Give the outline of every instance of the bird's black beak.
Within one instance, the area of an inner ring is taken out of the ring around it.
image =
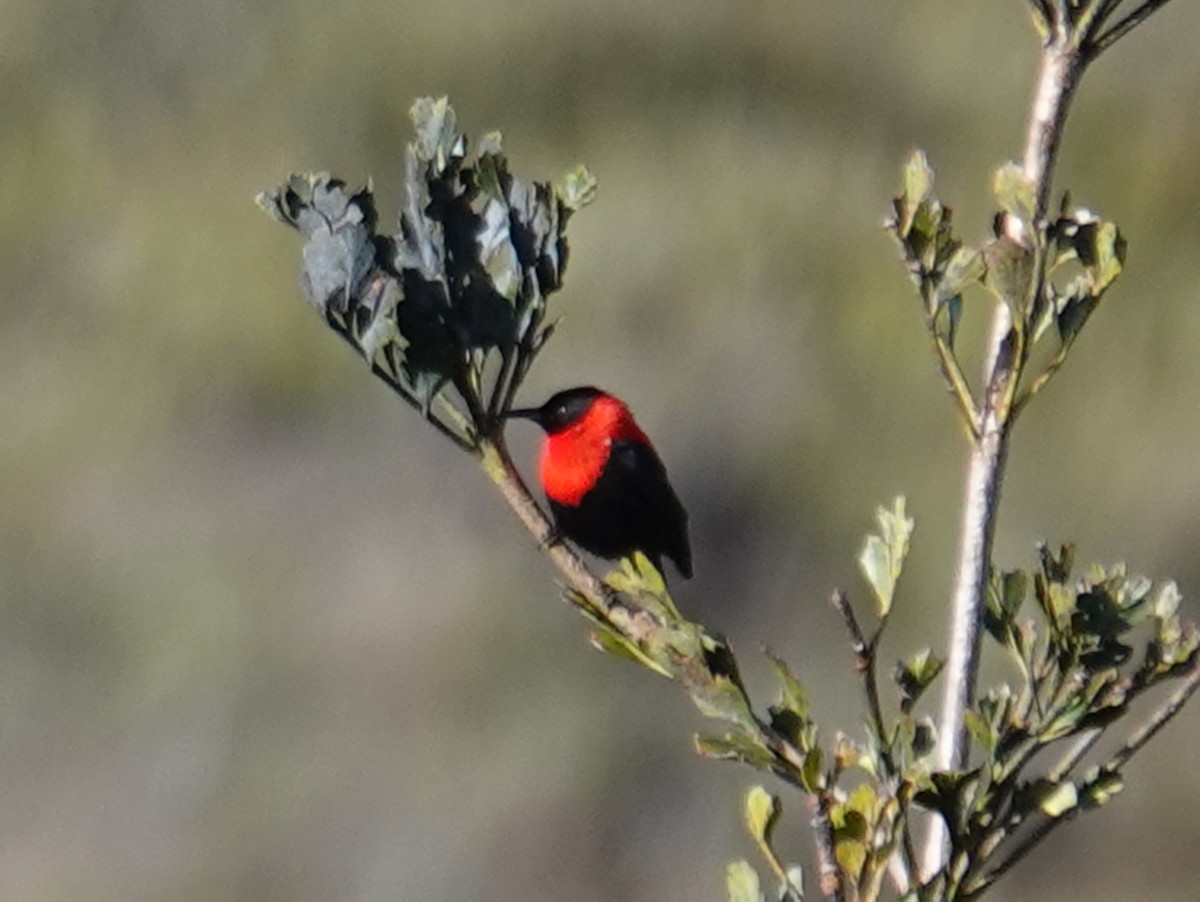
[[[516,409],[510,410],[503,415],[503,419],[526,419],[531,420],[540,424],[543,412],[541,408],[526,408],[522,409]]]

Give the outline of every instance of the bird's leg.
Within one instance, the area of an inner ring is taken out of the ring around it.
[[[561,545],[565,544],[566,538],[556,525],[551,524],[545,536],[539,542],[539,550],[544,552]]]
[[[606,582],[603,585],[604,598],[603,599],[606,611],[611,611],[617,607],[628,608],[627,604],[623,599],[620,592]]]

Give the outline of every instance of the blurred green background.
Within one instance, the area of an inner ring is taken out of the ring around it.
[[[830,728],[860,729],[849,651],[827,597],[835,585],[866,601],[854,561],[876,505],[903,491],[919,527],[886,659],[944,639],[965,447],[927,348],[915,299],[881,224],[908,152],[925,147],[967,238],[986,233],[990,169],[1019,154],[1037,50],[1022,2],[715,2],[327,3],[11,0],[0,4],[0,304],[0,464],[5,472],[0,564],[0,898],[15,900],[721,900],[723,863],[753,851],[741,828],[741,795],[757,774],[692,756],[689,735],[702,725],[677,687],[588,649],[581,620],[556,600],[554,574],[477,471],[386,392],[306,308],[296,284],[298,241],[255,209],[251,197],[296,170],[328,168],[355,183],[373,175],[386,221],[394,216],[409,103],[420,94],[449,94],[470,134],[501,128],[517,174],[549,179],[584,161],[600,179],[599,201],[574,219],[563,325],[528,383],[524,401],[589,381],[627,397],[656,441],[691,512],[698,577],[676,593],[687,612],[732,636],[760,699],[775,692],[755,649],[764,638],[795,665]],[[996,555],[1003,566],[1031,566],[1037,539],[1077,541],[1082,561],[1127,560],[1134,571],[1178,579],[1194,616],[1200,583],[1197,247],[1200,237],[1199,6],[1177,2],[1109,53],[1087,77],[1069,125],[1058,185],[1121,226],[1130,240],[1128,268],[1052,388],[1017,428]],[[1196,707],[1134,762],[1130,787],[1108,812],[1071,824],[1000,886],[995,899],[1145,899],[1193,899],[1200,818]],[[803,805],[787,799],[782,840],[809,862]],[[968,306],[963,343],[979,339],[985,318]],[[513,428],[521,462],[532,464],[534,435]]]

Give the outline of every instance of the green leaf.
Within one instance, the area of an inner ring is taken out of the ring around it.
[[[903,713],[909,713],[924,692],[941,671],[945,662],[934,655],[928,647],[917,652],[906,661],[898,662],[893,675],[901,693],[901,709]]]
[[[694,740],[696,752],[703,757],[724,760],[735,760],[765,771],[773,767],[775,760],[773,754],[753,738],[742,732],[727,732],[721,737],[697,735]]]
[[[593,647],[602,652],[636,662],[669,679],[675,677],[671,671],[645,653],[636,645],[616,630],[606,625],[598,625],[588,634]]]
[[[718,675],[700,685],[690,685],[690,693],[694,703],[704,716],[728,721],[749,729],[754,727],[754,719],[743,688],[730,678]]]
[[[1138,608],[1124,607],[1100,585],[1083,591],[1077,595],[1071,619],[1071,626],[1075,643],[1083,648],[1081,663],[1090,671],[1119,666],[1132,654],[1132,649],[1116,638],[1129,631],[1138,615]]]
[[[990,689],[979,700],[977,704],[979,714],[993,731],[1000,731],[1009,723],[1014,705],[1014,700],[1012,689],[1006,684],[1001,684]]]
[[[1033,222],[1035,217],[1035,189],[1032,181],[1018,164],[1010,162],[999,168],[995,173],[993,179],[993,193],[1001,210],[1018,219],[1027,226]]]
[[[673,679],[676,675],[661,662],[657,660],[615,628],[587,597],[576,591],[568,588],[564,590],[564,597],[580,611],[594,626],[589,635],[590,643],[599,651],[636,662],[669,679]]]
[[[1038,546],[1039,557],[1042,571],[1048,581],[1064,583],[1069,580],[1074,566],[1075,548],[1070,543],[1061,545],[1056,555],[1047,545],[1043,543]]]
[[[890,511],[881,507],[876,510],[881,532],[868,536],[859,558],[860,568],[875,594],[880,618],[888,616],[893,600],[896,584],[902,571],[915,523],[905,512],[905,497],[897,496]]]
[[[936,731],[929,717],[925,717],[913,724],[912,735],[910,746],[913,755],[916,760],[930,754],[935,750],[936,742]]]
[[[949,238],[949,211],[944,209],[933,194],[934,174],[924,153],[918,150],[911,156],[904,169],[902,194],[893,201],[895,218],[887,224],[902,245],[906,258],[918,271],[913,273],[919,285],[921,272],[933,271],[939,258],[939,250],[944,251]]]
[[[365,290],[362,307],[370,316],[361,332],[359,340],[366,360],[371,363],[386,355],[386,351],[398,345],[400,334],[396,324],[395,310],[400,298],[399,284],[395,278],[379,274]]]
[[[1164,620],[1176,616],[1180,604],[1182,600],[1182,596],[1175,581],[1171,580],[1161,584],[1153,600],[1153,613],[1156,618]]]
[[[1084,719],[1088,712],[1087,706],[1077,698],[1075,700],[1062,705],[1047,722],[1040,731],[1039,738],[1044,745],[1070,735],[1084,728]]]
[[[770,661],[780,682],[781,690],[779,705],[794,713],[797,717],[807,720],[809,715],[809,704],[807,692],[799,680],[793,673],[785,661],[767,649],[766,655]]]
[[[1081,277],[1070,284],[1065,292],[1057,301],[1057,311],[1054,319],[1061,344],[1067,344],[1074,340],[1094,311],[1098,298],[1088,293],[1086,279]]]
[[[997,744],[997,736],[988,723],[974,711],[967,711],[964,715],[964,724],[969,733],[986,753],[990,754]]]
[[[1084,268],[1087,277],[1081,284],[1079,293],[1095,301],[1105,292],[1122,272],[1127,249],[1127,245],[1116,224],[1102,220],[1089,210],[1081,208],[1059,220],[1055,225],[1058,252],[1057,266],[1074,256]]]
[[[1124,789],[1124,777],[1118,772],[1101,772],[1098,767],[1092,766],[1085,775],[1080,800],[1081,807],[1089,809],[1101,807],[1110,801]]]
[[[397,304],[395,314],[398,331],[404,340],[402,362],[402,371],[417,397],[427,405],[443,384],[452,379],[461,358],[449,321],[450,317],[448,303],[442,286],[439,282],[423,280],[416,271],[409,270],[402,273],[403,299]]]
[[[779,799],[760,785],[756,785],[748,791],[745,801],[744,813],[747,828],[754,839],[762,845],[769,846],[771,842],[771,836],[780,814]]]
[[[1050,817],[1057,818],[1070,811],[1078,805],[1078,794],[1075,784],[1070,781],[1065,781],[1050,789],[1039,801],[1039,808]]]
[[[981,282],[986,273],[986,267],[982,254],[974,248],[960,246],[950,259],[940,280],[931,296],[934,309],[930,311],[935,326],[940,334],[944,335],[949,345],[954,346],[957,328],[961,313],[961,295],[967,287]]]
[[[869,769],[871,765],[868,754],[862,746],[843,734],[839,733],[835,740],[833,753],[835,770],[839,772],[844,771],[856,766],[862,766]]]
[[[827,782],[823,768],[824,757],[821,748],[814,746],[806,752],[801,772],[801,781],[803,788],[810,792],[816,792],[824,788]]]
[[[952,835],[960,835],[963,829],[966,813],[972,805],[980,783],[980,770],[977,768],[967,772],[951,771],[933,771],[912,798],[917,804],[941,814]]]
[[[619,568],[606,574],[605,582],[618,592],[637,599],[660,614],[670,627],[680,627],[686,623],[671,597],[662,574],[641,551],[621,559]],[[693,638],[698,636],[695,629],[683,628],[686,635]]]
[[[580,166],[565,175],[560,191],[562,203],[569,210],[573,212],[593,202],[598,190],[598,182],[594,175],[584,166]]]
[[[874,824],[880,800],[875,788],[869,783],[861,783],[850,793],[845,803],[847,810],[860,813],[867,824]],[[861,834],[862,838],[867,834]]]
[[[656,596],[661,596],[667,594],[667,588],[665,580],[661,571],[657,569],[643,552],[637,550],[632,556],[623,559],[622,564],[630,578],[630,582],[646,592]]]
[[[1127,246],[1125,241],[1116,225],[1109,222],[1099,223],[1096,233],[1094,246],[1095,262],[1090,268],[1093,281],[1093,294],[1099,296],[1111,285],[1122,272]]]
[[[1028,577],[1025,572],[1018,570],[998,572],[993,571],[986,600],[987,606],[984,617],[985,626],[992,637],[1015,653],[1018,652],[1016,616],[1023,604],[1028,591]]]
[[[959,247],[950,260],[938,289],[940,297],[958,296],[966,288],[981,281],[986,273],[986,265],[982,255],[977,249],[970,247]]]
[[[1076,597],[1073,591],[1065,585],[1055,583],[1048,586],[1047,599],[1048,603],[1047,612],[1051,619],[1060,629],[1065,630],[1070,620],[1070,615],[1074,612]]]
[[[881,614],[890,608],[894,591],[894,579],[887,545],[880,536],[872,534],[867,537],[859,559],[860,568],[875,594]]]
[[[611,655],[640,663],[644,657],[628,639],[614,630],[596,627],[589,634],[590,643],[598,650]],[[659,672],[669,677],[669,673],[660,670]]]
[[[501,131],[493,130],[480,136],[476,143],[476,156],[480,159],[481,170],[484,158],[491,157],[504,160],[502,149],[503,139]]]
[[[868,851],[866,845],[863,841],[856,839],[837,837],[835,845],[835,856],[838,864],[854,883],[857,883],[861,875],[867,859]],[[855,812],[853,818],[861,818]]]
[[[1057,557],[1046,545],[1039,545],[1042,571],[1034,576],[1035,597],[1045,617],[1054,637],[1060,640],[1069,632],[1070,619],[1075,607],[1075,590],[1069,583],[1075,550],[1070,545],[1063,545]]]
[[[340,314],[348,312],[375,265],[374,227],[377,217],[372,190],[369,185],[352,194],[346,188],[346,184],[324,172],[290,176],[287,182],[273,192],[261,192],[256,198],[257,205],[275,219],[296,229],[305,242],[302,252],[301,288],[312,306],[323,313],[329,308]]]
[[[763,649],[779,678],[781,686],[779,701],[768,708],[772,728],[803,752],[809,751],[816,742],[816,726],[809,717],[809,704],[806,690],[784,661],[768,649]]]
[[[729,902],[766,902],[758,874],[746,860],[738,860],[726,865],[725,876],[726,886]]]
[[[1019,570],[1003,571],[1001,578],[1001,604],[1005,613],[1011,617],[1016,615],[1023,604],[1028,592],[1028,575],[1023,571]]]
[[[1033,257],[1029,250],[1005,235],[988,242],[982,250],[987,269],[984,283],[998,299],[1009,306],[1019,321],[1024,319],[1026,305],[1029,299],[1033,268]]]
[[[811,721],[803,720],[788,709],[773,705],[768,708],[770,728],[786,741],[803,751],[812,747],[815,741],[816,727]]]
[[[914,206],[926,200],[931,194],[934,182],[934,173],[924,151],[917,149],[911,156],[904,170],[904,196],[907,201]]]
[[[490,281],[490,292],[504,300],[504,327],[495,343],[516,340],[515,307],[522,287],[520,262],[511,238],[508,206],[502,196],[487,201],[482,208],[476,239],[479,249],[479,259]],[[475,291],[488,288],[484,280],[473,280],[469,285],[476,286]]]
[[[834,829],[836,859],[855,882],[861,875],[868,857],[872,833],[878,820],[879,798],[871,783],[862,783],[852,791],[844,802],[833,804],[830,814]]]
[[[843,843],[862,842],[869,834],[870,824],[862,812],[846,806],[835,806],[833,819],[835,828],[835,837],[839,848]]]
[[[440,174],[453,158],[462,156],[465,150],[465,142],[456,132],[456,115],[446,96],[435,99],[427,97],[419,98],[410,109],[410,117],[415,127],[417,136],[414,147],[421,160],[431,162],[436,173]]]

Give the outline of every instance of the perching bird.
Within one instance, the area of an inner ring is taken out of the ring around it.
[[[669,482],[659,456],[622,401],[590,385],[558,392],[539,408],[510,410],[506,417],[532,419],[548,433],[541,450],[539,474],[558,532],[588,551],[612,560],[640,550],[662,572],[661,557],[668,556],[685,579],[693,576],[686,512]]]

